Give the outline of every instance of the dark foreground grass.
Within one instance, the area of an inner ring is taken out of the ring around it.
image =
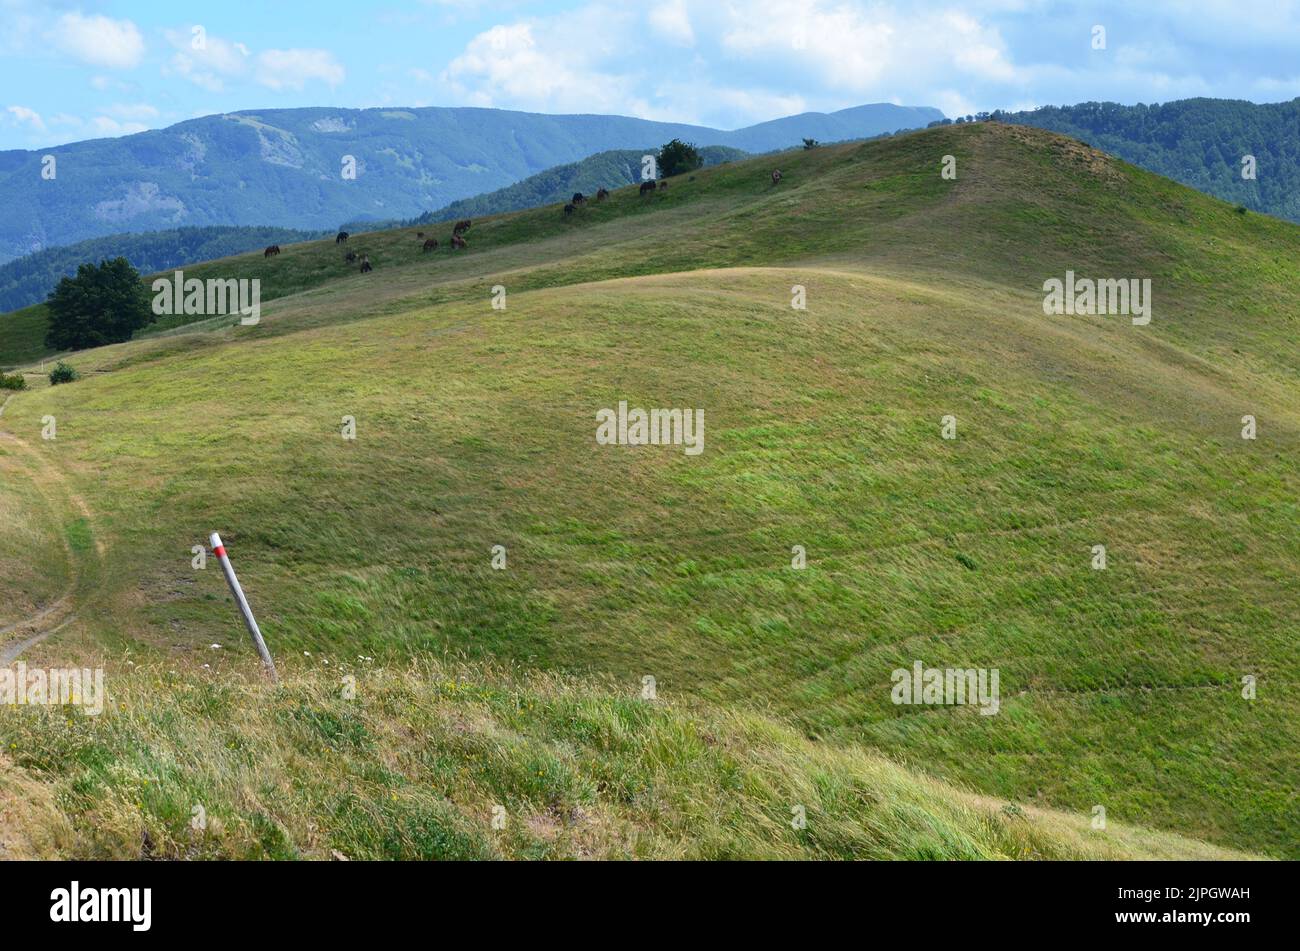
[[[396,670],[357,662],[328,668],[291,660],[279,690],[234,676],[178,675],[161,666],[112,672],[113,705],[98,717],[28,710],[0,716],[0,857],[321,859],[666,858],[978,859],[1231,858],[1235,853],[1115,823],[1094,831],[1086,817],[1008,806],[924,778],[858,750],[810,742],[794,731],[751,715],[668,705],[596,684],[422,659]]]

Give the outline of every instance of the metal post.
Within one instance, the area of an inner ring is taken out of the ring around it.
[[[219,560],[230,588],[234,596],[263,663],[269,672],[274,682],[278,683],[278,675],[271,656],[226,552],[218,533],[214,532],[209,536],[213,552]]]

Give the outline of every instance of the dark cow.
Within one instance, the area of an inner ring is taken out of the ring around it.
[[[278,255],[282,252],[278,245],[269,245],[264,251],[264,257],[267,258]]]
[[[575,213],[576,209],[575,205],[571,203],[564,205],[563,212],[565,217],[570,216]]]
[[[422,245],[422,251],[427,251],[434,250],[438,247],[439,243],[436,238],[427,238]]]
[[[579,205],[585,203],[587,200],[585,195],[580,192],[575,192],[571,200],[573,205]]]
[[[782,178],[782,174],[779,169],[775,170],[771,173],[771,181],[773,186],[778,185]]]
[[[368,259],[368,255],[361,255],[360,273],[368,273],[374,269]]]
[[[453,234],[459,235],[470,229],[471,225],[471,221],[467,219],[459,221],[454,225]]]
[[[451,242],[451,247],[454,249],[465,249],[467,246],[466,240],[458,233],[452,235]]]
[[[668,186],[668,182],[665,180],[660,181],[658,186],[660,191],[667,190]]]
[[[356,261],[357,257],[356,252],[348,251],[345,256],[345,263],[352,263]]]
[[[640,186],[639,193],[642,196],[648,193],[653,193],[656,188],[656,182],[653,180],[642,181]]]
[[[336,244],[346,242],[349,238],[349,233],[345,231],[340,231],[336,237]]]
[[[596,194],[596,198],[597,202],[604,201],[609,195],[608,190],[604,188],[600,188]]]
[[[423,239],[426,237],[425,236],[424,232],[417,232],[417,239]]]

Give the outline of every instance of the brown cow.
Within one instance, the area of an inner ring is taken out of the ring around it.
[[[602,187],[598,190],[596,194],[596,198],[597,202],[605,200],[609,195],[608,190]]]
[[[426,237],[425,236],[424,232],[417,232],[417,239],[423,239]]]
[[[773,186],[778,185],[782,178],[782,174],[779,169],[775,170],[771,173],[771,181]]]
[[[646,180],[641,183],[639,193],[642,196],[648,193],[654,193],[656,186],[656,182],[653,180]]]
[[[422,251],[428,251],[436,249],[439,244],[438,240],[435,238],[427,238],[422,245]]]
[[[453,234],[459,235],[471,228],[471,221],[467,219],[459,221],[454,225]]]
[[[348,251],[345,256],[345,263],[352,263],[356,261],[357,257],[356,252]]]
[[[264,251],[264,257],[267,258],[280,254],[282,249],[277,245],[269,245]]]
[[[451,239],[451,247],[454,249],[463,249],[467,247],[467,244],[465,240],[459,233],[454,233]]]
[[[660,181],[658,186],[660,191],[667,190],[668,186],[668,182],[665,180]]]
[[[367,273],[373,270],[371,263],[369,262],[368,255],[362,255],[361,259],[360,270],[361,273]]]

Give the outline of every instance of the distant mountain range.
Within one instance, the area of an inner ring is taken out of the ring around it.
[[[38,251],[0,264],[0,314],[43,301],[62,277],[74,274],[80,264],[123,256],[144,275],[262,248],[270,244],[306,241],[326,236],[326,232],[258,226],[208,226],[111,235]],[[612,189],[640,180],[643,149],[608,151],[546,170],[507,187],[456,202],[414,218],[344,223],[343,228],[356,232],[467,217],[479,217],[567,200],[576,191],[593,194],[602,187]],[[704,168],[744,158],[750,153],[724,146],[707,146],[700,149]]]
[[[310,108],[240,112],[188,120],[169,127],[118,138],[83,141],[39,151],[0,151],[0,188],[6,212],[0,219],[0,262],[41,249],[117,233],[216,225],[267,225],[312,230],[333,228],[345,221],[405,218],[510,185],[538,172],[606,150],[656,148],[676,136],[700,146],[723,145],[754,153],[797,146],[803,136],[827,141],[862,138],[925,125],[943,116],[937,109],[881,103],[829,113],[804,113],[732,131],[606,115],[547,115],[478,108],[349,109]],[[45,155],[54,155],[53,178],[42,177]]]
[[[49,248],[0,264],[0,313],[43,302],[62,277],[74,274],[80,264],[123,256],[141,273],[148,274],[258,249],[271,244],[300,242],[322,237],[326,232],[258,226],[214,226],[185,228],[130,234],[119,234],[84,240],[71,245]]]
[[[390,223],[390,227],[400,224],[420,224],[470,217],[480,217],[569,200],[576,191],[593,196],[600,188],[613,189],[640,181],[644,149],[603,151],[577,162],[556,166],[501,189],[455,202],[407,221]],[[706,146],[699,150],[704,168],[750,157],[748,152],[725,146]]]

